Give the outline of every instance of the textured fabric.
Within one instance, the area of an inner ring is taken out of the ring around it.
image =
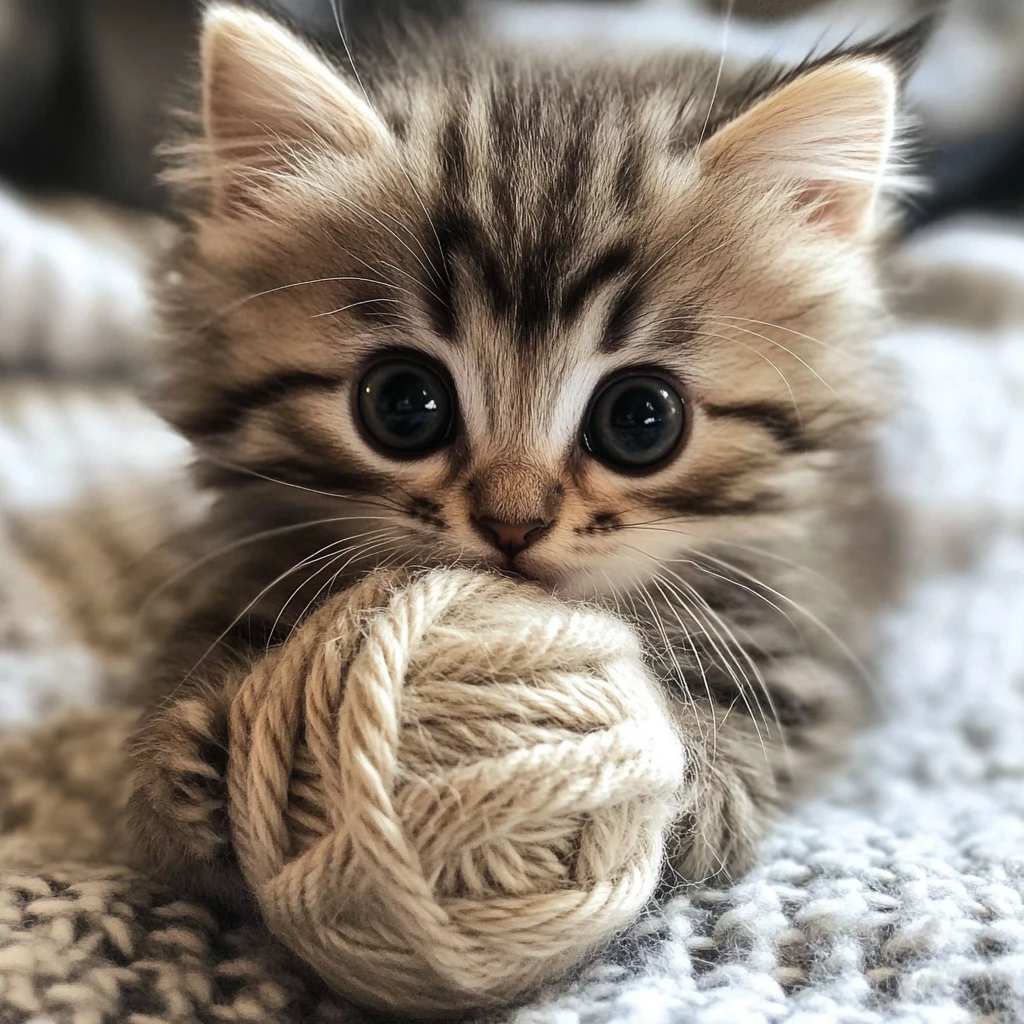
[[[134,369],[144,364],[154,331],[144,329],[150,312],[149,285],[138,269],[140,260],[158,250],[166,229],[162,221],[123,213],[85,201],[52,201],[45,205],[30,202],[0,186],[0,373],[4,367],[29,367],[80,374],[106,370]]]
[[[886,343],[907,378],[907,400],[887,439],[891,494],[906,511],[911,583],[886,622],[887,646],[879,682],[885,720],[861,740],[847,768],[779,824],[755,872],[730,889],[693,892],[646,919],[579,978],[540,994],[529,1005],[494,1017],[515,1024],[606,1022],[925,1022],[1012,1021],[1024,1016],[1024,503],[1024,239],[1004,227],[962,225],[919,240],[900,257],[905,271],[922,282],[913,292],[913,320]],[[102,704],[126,684],[141,641],[135,626],[140,603],[175,566],[141,556],[195,513],[179,484],[184,449],[120,390],[8,383],[0,388],[0,717],[10,733],[0,748],[0,1022],[52,1023],[361,1020],[360,1015],[321,991],[252,921],[226,921],[125,867],[118,817],[125,783],[118,745],[131,716]],[[62,701],[85,707],[67,721],[53,706]]]

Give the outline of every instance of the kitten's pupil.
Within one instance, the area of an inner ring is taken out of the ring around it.
[[[643,456],[657,446],[665,426],[667,399],[666,392],[653,392],[646,387],[634,386],[620,393],[612,405],[609,414],[610,427],[617,434],[622,448],[634,455]]]
[[[676,449],[682,438],[685,421],[683,403],[677,392],[665,382],[656,377],[626,376],[611,383],[599,394],[594,404],[585,433],[585,444],[595,456],[613,467],[630,468],[649,468],[663,461]]]
[[[428,454],[444,444],[450,436],[453,418],[451,393],[440,375],[427,366],[408,359],[396,359],[376,364],[364,377],[359,388],[359,411],[363,426],[372,441],[389,454],[410,457]]]

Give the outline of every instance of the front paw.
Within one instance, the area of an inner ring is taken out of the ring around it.
[[[201,895],[235,906],[244,896],[244,885],[231,848],[227,803],[227,694],[195,693],[174,701],[145,718],[130,741],[131,789],[128,811],[129,828],[138,854],[149,868],[171,881]]]
[[[753,867],[763,832],[763,823],[752,816],[717,813],[705,807],[700,814],[685,814],[678,822],[666,850],[668,874],[670,883],[684,882],[701,885],[725,884],[739,879]]]
[[[740,758],[732,759],[721,755],[717,763],[705,762],[685,786],[688,800],[667,847],[668,870],[671,880],[702,884],[721,884],[739,879],[753,867],[768,824],[776,810],[775,788],[764,772],[748,771],[749,766]]]

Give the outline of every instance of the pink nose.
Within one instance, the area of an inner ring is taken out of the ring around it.
[[[475,519],[476,527],[482,535],[501,552],[512,558],[538,541],[549,531],[551,524],[541,519],[536,519],[528,522],[508,523],[486,517]]]

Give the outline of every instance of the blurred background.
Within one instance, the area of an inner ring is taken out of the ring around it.
[[[11,367],[66,365],[75,370],[120,365],[142,356],[146,304],[138,261],[152,251],[167,197],[157,178],[155,148],[165,134],[169,110],[187,102],[194,75],[194,46],[199,0],[0,0],[0,373]],[[1024,0],[590,0],[249,0],[278,13],[313,37],[335,43],[342,24],[356,63],[371,56],[382,28],[411,16],[444,26],[464,20],[504,37],[587,47],[727,49],[737,62],[770,56],[788,60],[897,29],[931,13],[939,13],[938,24],[910,91],[920,126],[920,157],[930,190],[914,198],[904,226],[908,233],[962,213],[992,214],[1013,224],[1024,211]]]

